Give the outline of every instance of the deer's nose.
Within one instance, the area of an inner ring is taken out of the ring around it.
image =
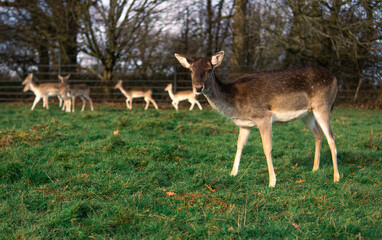
[[[196,85],[195,87],[195,91],[199,93],[203,91],[204,86],[202,85]]]

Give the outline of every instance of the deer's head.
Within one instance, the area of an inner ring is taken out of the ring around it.
[[[224,55],[224,51],[219,51],[221,52],[216,53],[209,58],[201,58],[194,60],[188,57],[179,54],[175,54],[175,56],[180,63],[186,68],[187,68],[191,71],[191,75],[193,90],[195,94],[201,94],[206,89],[206,85],[207,79],[208,74],[213,74],[214,68],[220,65],[223,59]]]
[[[122,80],[117,81],[119,82],[114,86],[114,89],[122,88]]]
[[[171,91],[172,89],[172,84],[168,84],[164,90],[167,91]]]
[[[24,87],[23,92],[25,92],[29,90],[30,88],[30,83],[32,83],[33,75],[33,73],[32,73],[28,74],[28,75],[22,83],[22,84],[26,86]]]
[[[64,77],[60,75],[58,75],[58,77],[61,82],[62,83],[66,83],[69,78],[71,75],[69,74],[65,77]]]

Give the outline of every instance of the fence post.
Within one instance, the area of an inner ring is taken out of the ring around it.
[[[61,75],[61,52],[59,48],[58,53],[58,59],[59,57],[58,62],[58,66],[59,64],[58,69],[58,74]]]
[[[173,91],[176,92],[177,92],[177,69],[176,64],[175,62],[174,68],[174,72],[173,87]]]

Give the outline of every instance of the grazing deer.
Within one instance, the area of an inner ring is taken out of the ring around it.
[[[143,97],[146,103],[145,108],[145,110],[147,110],[151,101],[152,105],[153,104],[156,109],[158,109],[158,107],[155,101],[152,97],[152,90],[150,89],[137,87],[124,89],[122,85],[122,80],[121,80],[115,85],[114,89],[119,89],[126,98],[126,104],[127,108],[131,110],[132,108],[132,103],[134,98],[139,98]]]
[[[168,84],[166,88],[163,90],[168,91],[169,95],[172,100],[172,104],[176,110],[177,112],[178,110],[178,105],[180,101],[187,100],[191,103],[191,105],[189,109],[191,111],[194,107],[194,106],[196,103],[201,111],[202,109],[202,107],[198,100],[197,101],[196,96],[194,92],[190,90],[191,91],[180,91],[176,93],[173,93],[172,88],[172,84]]]
[[[89,101],[91,109],[91,111],[94,111],[93,103],[91,98],[90,97],[90,87],[85,84],[69,84],[70,88],[71,102],[72,100],[71,106],[72,104],[72,112],[76,111],[75,110],[75,99],[76,97],[80,97],[82,101],[82,107],[81,111],[84,111],[86,103],[85,99],[87,99]],[[70,74],[65,77],[58,75],[59,80],[60,78],[61,83],[66,83],[70,76]]]
[[[69,88],[69,85],[65,83],[46,83],[36,84],[33,80],[33,73],[30,73],[22,83],[25,86],[23,90],[25,92],[29,90],[30,90],[36,95],[35,99],[31,108],[33,111],[35,107],[42,97],[43,101],[43,107],[45,107],[49,110],[48,101],[48,97],[53,96],[57,96],[60,100],[60,107],[61,105],[61,93],[64,89]]]
[[[252,128],[257,126],[260,132],[264,151],[267,161],[269,176],[269,187],[275,187],[276,181],[271,155],[272,145],[272,124],[291,121],[300,118],[310,131],[315,135],[315,153],[313,171],[319,170],[320,152],[323,134],[325,134],[331,151],[334,171],[334,182],[338,182],[340,178],[337,165],[337,152],[333,135],[330,125],[330,115],[337,92],[337,80],[329,71],[321,67],[313,66],[305,66],[243,75],[230,84],[224,84],[217,78],[214,72],[215,68],[221,64],[224,56],[224,51],[220,51],[209,58],[199,58],[195,60],[179,54],[174,54],[178,61],[186,68],[191,70],[193,90],[196,94],[204,94],[212,107],[232,119],[240,129],[237,145],[237,150],[231,175],[236,177],[242,152]]]
[[[71,112],[72,97],[71,93],[71,89],[68,87],[69,88],[65,88],[61,89],[59,93],[63,101],[62,111]]]

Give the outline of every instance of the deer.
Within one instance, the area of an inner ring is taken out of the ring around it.
[[[70,88],[71,102],[72,100],[71,106],[72,104],[72,112],[75,112],[75,99],[76,97],[80,97],[82,101],[82,107],[81,111],[84,111],[86,103],[85,99],[89,101],[90,105],[91,111],[94,111],[94,108],[92,100],[90,97],[90,87],[85,84],[69,84]],[[67,81],[71,75],[69,73],[68,75],[64,77],[60,75],[58,75],[58,77],[62,84],[63,83],[67,83]]]
[[[124,89],[122,84],[122,80],[121,80],[115,85],[114,89],[119,89],[126,98],[126,104],[127,108],[131,110],[132,108],[132,103],[134,98],[139,98],[143,97],[146,103],[145,108],[145,110],[147,110],[151,101],[152,105],[153,104],[156,109],[158,109],[158,107],[155,101],[152,97],[152,90],[147,88],[140,87],[128,88]]]
[[[72,96],[70,87],[66,87],[68,88],[62,88],[59,93],[63,101],[62,110],[62,111],[71,112]]]
[[[196,98],[196,96],[194,92],[190,90],[191,91],[180,91],[176,93],[173,93],[172,88],[172,84],[168,84],[164,90],[167,91],[168,91],[169,95],[172,100],[172,104],[176,110],[177,112],[178,110],[178,105],[180,101],[187,100],[191,103],[191,105],[189,109],[190,111],[193,110],[195,104],[197,104],[200,110],[202,110],[203,109],[200,103]]]
[[[233,167],[230,175],[235,177],[238,173],[239,165],[243,149],[246,143],[252,128],[257,127],[260,133],[263,149],[267,162],[269,177],[269,187],[276,187],[276,177],[273,166],[271,153],[272,149],[272,124],[283,123],[300,119],[313,134],[315,139],[315,150],[313,172],[319,170],[321,144],[324,133],[330,148],[332,158],[334,175],[334,182],[338,182],[340,178],[337,163],[337,152],[334,137],[330,123],[330,116],[338,89],[336,77],[323,67],[315,66],[304,66],[247,74],[239,77],[231,83],[222,83],[215,74],[215,68],[221,64],[224,56],[224,51],[220,51],[207,58],[199,58],[195,60],[180,54],[175,54],[176,58],[182,66],[190,70],[194,94],[203,94],[214,109],[231,119],[239,128],[239,133]]]
[[[48,99],[51,96],[56,96],[59,98],[60,102],[60,107],[62,103],[61,91],[62,93],[65,89],[69,88],[69,85],[65,83],[44,83],[38,84],[33,81],[33,73],[30,73],[22,83],[22,84],[26,86],[24,87],[23,92],[30,90],[35,94],[35,99],[32,105],[31,110],[35,110],[34,109],[36,105],[41,99],[42,97],[43,101],[43,107],[49,110]]]
[[[59,101],[59,107],[62,107],[62,103],[63,101],[60,95],[57,95],[57,97]],[[26,82],[24,81],[23,80],[22,85],[26,85],[27,84],[23,82]],[[45,107],[45,102],[43,102],[43,107]],[[30,90],[30,88],[27,90],[26,91]],[[32,78],[33,80],[33,75]]]

